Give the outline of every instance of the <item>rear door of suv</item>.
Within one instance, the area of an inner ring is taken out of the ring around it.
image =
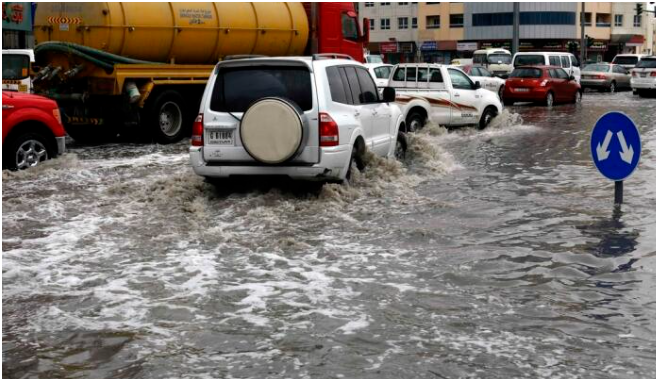
[[[301,110],[301,115],[304,131],[299,154],[290,160],[290,164],[313,164],[319,162],[319,133],[317,92],[310,68],[306,63],[301,61],[251,59],[232,62],[228,61],[217,66],[214,73],[207,85],[203,106],[204,142],[203,156],[207,162],[235,163],[242,165],[260,164],[251,157],[243,146],[240,136],[240,122],[245,112],[252,103],[266,97],[281,97],[294,102]]]

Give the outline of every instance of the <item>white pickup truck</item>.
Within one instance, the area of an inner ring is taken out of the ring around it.
[[[437,124],[450,127],[469,125],[476,125],[482,128],[486,127],[496,115],[502,112],[502,105],[497,94],[481,87],[478,82],[473,80],[461,70],[456,68],[437,64],[419,63],[415,64],[400,64],[395,67],[388,86],[396,88],[396,102],[402,109],[408,131],[415,131],[421,128],[428,120]]]

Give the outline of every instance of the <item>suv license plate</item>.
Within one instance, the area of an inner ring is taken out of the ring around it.
[[[234,145],[234,138],[233,131],[209,131],[209,144],[214,145]]]

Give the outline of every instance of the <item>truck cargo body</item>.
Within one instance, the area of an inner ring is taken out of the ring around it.
[[[69,135],[80,140],[99,140],[125,131],[152,137],[163,143],[175,142],[183,137],[193,122],[205,84],[215,64],[228,56],[243,55],[289,56],[316,53],[343,53],[361,61],[368,35],[360,33],[352,3],[279,3],[40,3],[35,16],[36,62],[35,91],[58,101],[63,112],[63,119]]]

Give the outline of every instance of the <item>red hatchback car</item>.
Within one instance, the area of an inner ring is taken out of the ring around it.
[[[2,123],[3,169],[20,170],[36,166],[43,161],[64,153],[65,147],[65,138],[66,134],[62,124],[59,110],[55,101],[40,96],[15,92],[2,91]]]
[[[576,103],[581,101],[582,95],[581,85],[574,78],[569,76],[562,68],[555,66],[525,66],[516,68],[509,76],[506,82],[503,94],[503,101],[505,105],[511,105],[515,102],[540,102],[548,106],[552,105],[559,102]]]

